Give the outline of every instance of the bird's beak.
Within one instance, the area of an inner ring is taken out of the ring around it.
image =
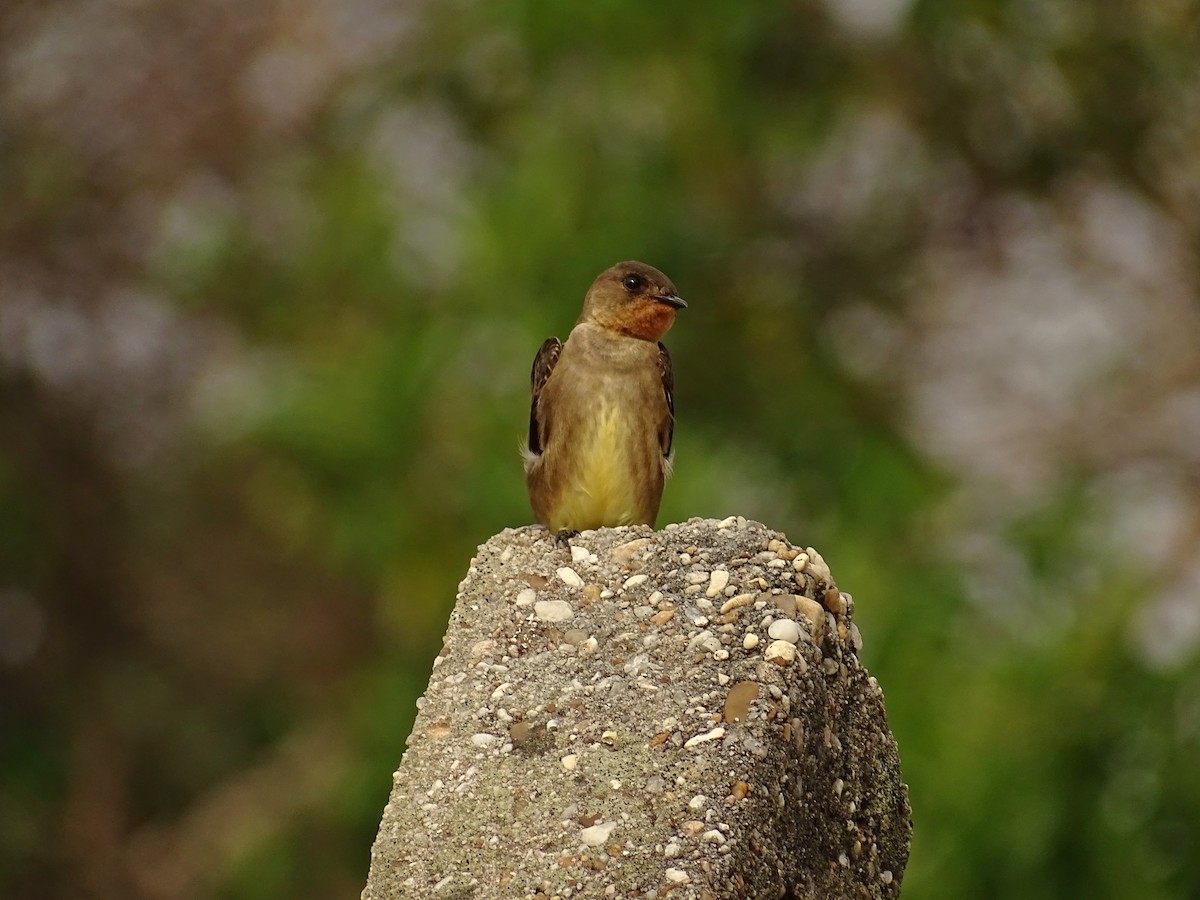
[[[687,308],[688,304],[679,296],[671,294],[661,295],[655,297],[656,301],[677,309]]]

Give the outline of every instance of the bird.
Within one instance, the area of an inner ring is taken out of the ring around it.
[[[560,536],[599,527],[639,524],[654,526],[664,485],[673,468],[674,384],[671,358],[661,339],[674,323],[676,312],[687,307],[671,280],[656,268],[634,260],[616,263],[599,275],[586,293],[580,316],[565,342],[551,336],[542,345],[533,362],[528,440],[522,447],[526,484],[535,520]]]

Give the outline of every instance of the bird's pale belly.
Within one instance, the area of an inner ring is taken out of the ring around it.
[[[630,440],[630,423],[616,403],[604,401],[595,412],[594,424],[574,452],[575,468],[569,475],[553,516],[550,528],[580,530],[639,522],[646,517],[646,511],[638,509],[638,493],[635,489],[635,447]]]

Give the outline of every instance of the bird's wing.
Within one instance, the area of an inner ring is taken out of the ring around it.
[[[531,400],[528,445],[529,452],[535,455],[540,455],[543,449],[543,437],[549,423],[539,422],[539,401],[542,390],[559,358],[563,344],[557,337],[550,337],[543,343],[534,360],[531,375]]]
[[[658,342],[658,366],[669,414],[664,428],[660,429],[659,437],[660,445],[664,458],[670,458],[672,452],[675,411],[673,393],[674,387],[672,361],[665,344]]]

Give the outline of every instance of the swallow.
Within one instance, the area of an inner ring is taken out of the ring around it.
[[[586,293],[581,315],[564,343],[554,336],[545,341],[535,357],[531,375],[531,401],[528,440],[522,449],[527,487],[535,520],[558,533],[629,524],[655,524],[664,486],[672,471],[674,418],[673,373],[670,356],[661,339],[673,325],[677,311],[687,307],[671,280],[658,270],[638,261],[617,263],[599,275]]]

